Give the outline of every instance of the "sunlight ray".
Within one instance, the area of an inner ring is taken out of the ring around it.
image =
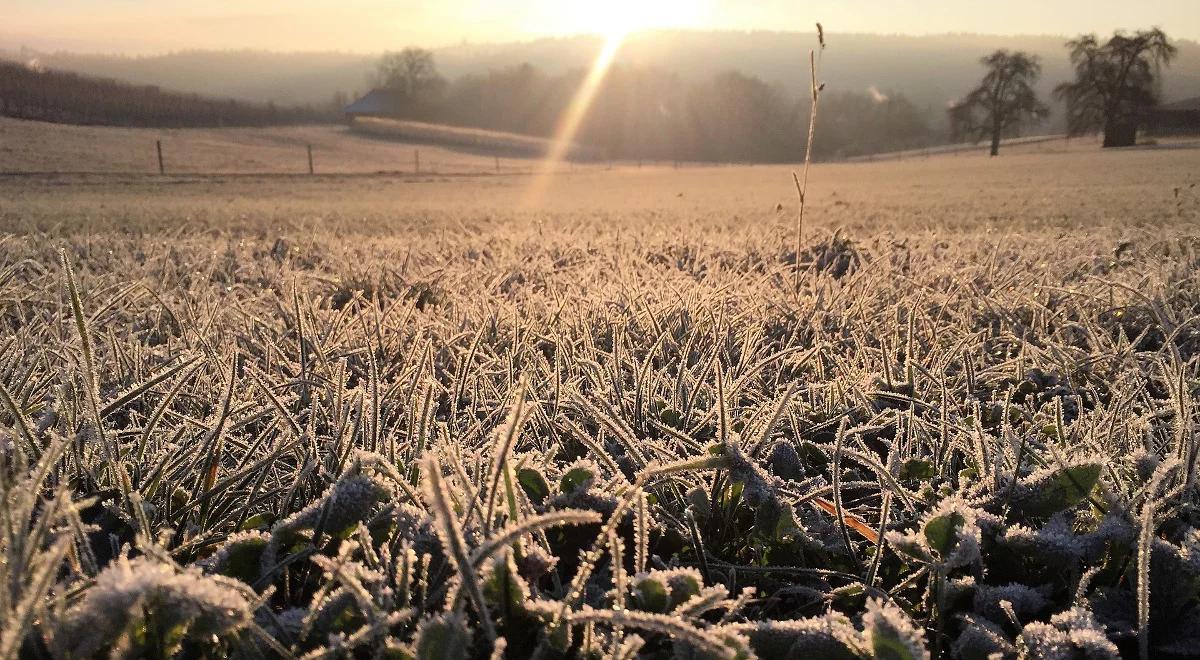
[[[586,77],[561,118],[555,133],[552,145],[543,159],[539,162],[536,173],[523,200],[525,206],[537,206],[542,200],[550,183],[551,178],[570,154],[576,135],[611,67],[624,39],[625,34],[614,33],[609,35]]]

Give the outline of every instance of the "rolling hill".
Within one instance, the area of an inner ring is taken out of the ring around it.
[[[327,105],[339,93],[349,96],[365,90],[378,53],[274,53],[259,51],[188,51],[141,57],[22,50],[19,44],[0,44],[0,56],[23,61],[36,60],[44,66],[202,94],[278,104]],[[960,96],[981,75],[978,58],[998,48],[1026,50],[1042,57],[1045,69],[1041,89],[1044,94],[1071,75],[1063,36],[940,35],[924,36],[841,34],[829,34],[829,47],[823,55],[822,72],[831,90],[902,92],[917,105],[938,112],[949,100]],[[686,79],[697,79],[725,70],[738,70],[799,91],[807,84],[802,59],[815,42],[815,35],[795,32],[729,32],[669,31],[638,34],[628,39],[617,63],[674,71]],[[435,50],[438,68],[447,78],[528,63],[550,74],[588,66],[600,45],[597,37],[581,36],[499,44],[463,44]],[[1163,96],[1169,100],[1200,95],[1200,43],[1179,39],[1179,57],[1165,73]]]

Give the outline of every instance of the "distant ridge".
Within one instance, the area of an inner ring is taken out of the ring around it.
[[[275,104],[206,97],[201,95],[165,90],[156,85],[132,84],[108,78],[47,68],[39,63],[23,63],[0,60],[0,116],[70,124],[148,127],[202,127],[283,125],[327,119],[310,108],[280,108]]]
[[[0,44],[0,56],[21,61],[36,59],[45,66],[215,96],[281,104],[327,106],[336,96],[351,97],[365,89],[378,55],[330,52],[276,53],[261,51],[186,51],[161,55],[131,57],[107,55],[21,51],[18,44]],[[939,114],[947,101],[961,95],[980,74],[978,58],[998,48],[1024,49],[1042,57],[1045,71],[1042,84],[1044,94],[1071,75],[1063,36],[1008,36],[965,34],[921,36],[831,33],[823,59],[823,76],[833,90],[863,91],[869,88],[905,93],[914,103]],[[800,90],[806,82],[799,63],[815,41],[815,35],[800,32],[660,31],[634,35],[625,45],[617,62],[672,71],[686,78],[698,78],[726,70],[739,70],[778,85]],[[529,63],[549,73],[588,66],[599,45],[599,37],[579,36],[495,44],[462,44],[434,50],[439,70],[448,77]],[[1200,95],[1200,43],[1178,39],[1179,56],[1164,76],[1164,97],[1169,101]]]

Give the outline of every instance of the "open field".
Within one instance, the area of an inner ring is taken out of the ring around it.
[[[672,224],[700,221],[778,233],[792,231],[796,199],[789,166],[647,166],[582,167],[553,176],[540,205],[528,205],[530,161],[518,161],[521,172],[498,176],[421,175],[407,174],[380,176],[366,151],[351,171],[313,177],[289,175],[281,165],[271,175],[239,174],[214,168],[191,175],[118,175],[0,176],[0,228],[52,227],[86,222],[91,229],[131,228],[287,230],[290,226],[399,236],[407,227],[427,232],[497,220],[551,218],[557,225],[601,218],[614,228],[632,223],[651,231]],[[1032,230],[1041,228],[1084,229],[1194,222],[1194,185],[1200,180],[1200,149],[1151,148],[1104,152],[1080,146],[1072,151],[1009,155],[996,160],[974,155],[944,156],[900,162],[825,164],[813,169],[808,216],[813,226],[840,227],[873,232]],[[492,159],[448,152],[470,164],[488,165]],[[188,144],[199,144],[207,130],[186,133]],[[350,150],[358,137],[338,134]],[[366,141],[408,154],[402,146]],[[99,158],[112,159],[104,142]],[[117,129],[102,129],[91,134],[105,135]],[[23,170],[37,169],[23,160]]]
[[[74,172],[142,174],[158,173],[155,141],[162,141],[166,171],[171,174],[204,173],[239,173],[308,174],[307,146],[313,146],[315,171],[325,174],[414,171],[414,148],[421,151],[422,171],[463,173],[496,171],[492,155],[477,155],[426,144],[412,144],[376,139],[354,133],[345,126],[307,126],[264,128],[159,129],[74,126],[0,118],[0,172]],[[529,170],[527,161],[501,162],[501,171]]]
[[[0,174],[35,173],[139,174],[157,174],[156,140],[163,143],[166,174],[260,174],[283,175],[308,173],[307,146],[313,147],[315,172],[319,175],[416,173],[415,151],[419,151],[422,174],[476,175],[487,174],[530,174],[539,164],[529,156],[546,152],[549,140],[499,132],[399,121],[360,119],[356,130],[342,124],[264,128],[162,129],[75,126],[0,117]],[[1005,140],[1005,155],[1095,155],[1098,141],[1090,137],[1069,139],[1040,137]],[[917,159],[942,155],[958,159],[984,156],[987,144],[946,146],[853,158],[854,162]],[[580,170],[636,169],[637,162],[595,160],[597,154],[576,145],[570,153],[582,162],[560,166],[563,171]],[[1167,139],[1157,148],[1200,147],[1196,139]],[[682,168],[726,166],[685,163]],[[645,168],[661,167],[665,164],[646,162]]]
[[[353,129],[374,136],[421,144],[443,145],[485,155],[498,155],[521,158],[540,158],[553,151],[554,141],[549,139],[499,131],[476,129],[409,121],[365,117],[356,119],[352,123]],[[573,143],[564,152],[571,158],[590,160],[601,160],[598,152]]]
[[[1200,149],[1075,151],[815,166],[801,251],[795,252],[795,195],[788,167],[586,168],[557,174],[534,205],[528,176],[354,175],[388,159],[386,146],[363,148],[360,171],[312,176],[208,174],[0,176],[0,549],[1,619],[0,655],[54,655],[448,657],[1072,658],[1193,657],[1200,646],[1199,365],[1200,342]],[[238,137],[266,154],[302,152],[310,131]]]

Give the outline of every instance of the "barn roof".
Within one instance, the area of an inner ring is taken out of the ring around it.
[[[1158,110],[1171,112],[1174,111],[1200,111],[1200,97],[1195,97],[1166,104],[1159,106]]]
[[[352,115],[365,115],[388,116],[397,114],[403,106],[401,93],[395,90],[376,89],[345,107],[345,113]]]

